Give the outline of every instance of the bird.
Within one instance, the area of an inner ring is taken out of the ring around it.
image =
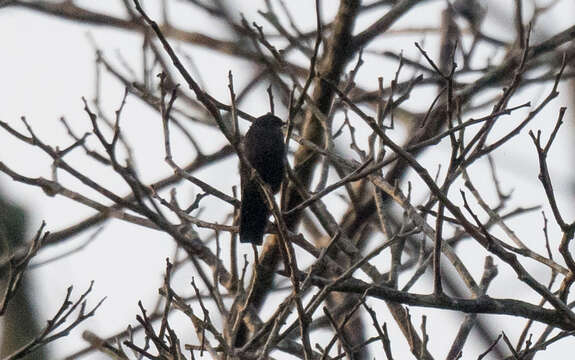
[[[241,145],[244,154],[249,163],[257,172],[261,178],[271,189],[274,194],[279,191],[285,173],[285,148],[282,131],[283,121],[269,112],[257,118],[252,124],[243,138]],[[270,213],[264,196],[258,183],[252,176],[251,168],[240,160],[240,174],[242,195],[240,211],[239,232],[240,242],[261,245],[263,241],[263,237]]]

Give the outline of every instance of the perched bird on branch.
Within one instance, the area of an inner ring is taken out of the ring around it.
[[[256,119],[253,123],[243,139],[242,146],[245,157],[263,180],[271,189],[274,194],[279,191],[284,174],[285,149],[282,131],[283,122],[277,117],[269,113]],[[244,243],[262,244],[264,234],[270,212],[260,185],[253,177],[251,168],[246,164],[240,161],[240,169],[242,196],[239,231],[240,241]]]

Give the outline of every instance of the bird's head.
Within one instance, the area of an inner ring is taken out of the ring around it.
[[[281,119],[270,113],[264,115],[259,117],[253,122],[252,126],[271,128],[280,128],[285,125],[283,121]]]

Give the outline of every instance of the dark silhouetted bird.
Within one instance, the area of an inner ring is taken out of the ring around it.
[[[279,191],[284,174],[285,148],[281,129],[283,122],[277,117],[269,113],[258,118],[254,121],[243,139],[242,145],[245,156],[264,182],[270,187],[274,194]],[[251,175],[251,169],[240,161],[240,169],[242,196],[239,231],[240,241],[244,243],[262,244],[264,233],[270,213],[263,194],[258,183]]]

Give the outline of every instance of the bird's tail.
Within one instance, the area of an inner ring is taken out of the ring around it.
[[[240,242],[245,243],[252,243],[256,245],[261,245],[263,241],[263,237],[269,214],[269,210],[261,193],[256,182],[249,182],[244,188],[242,192],[242,200],[240,214],[240,221],[239,230]]]

